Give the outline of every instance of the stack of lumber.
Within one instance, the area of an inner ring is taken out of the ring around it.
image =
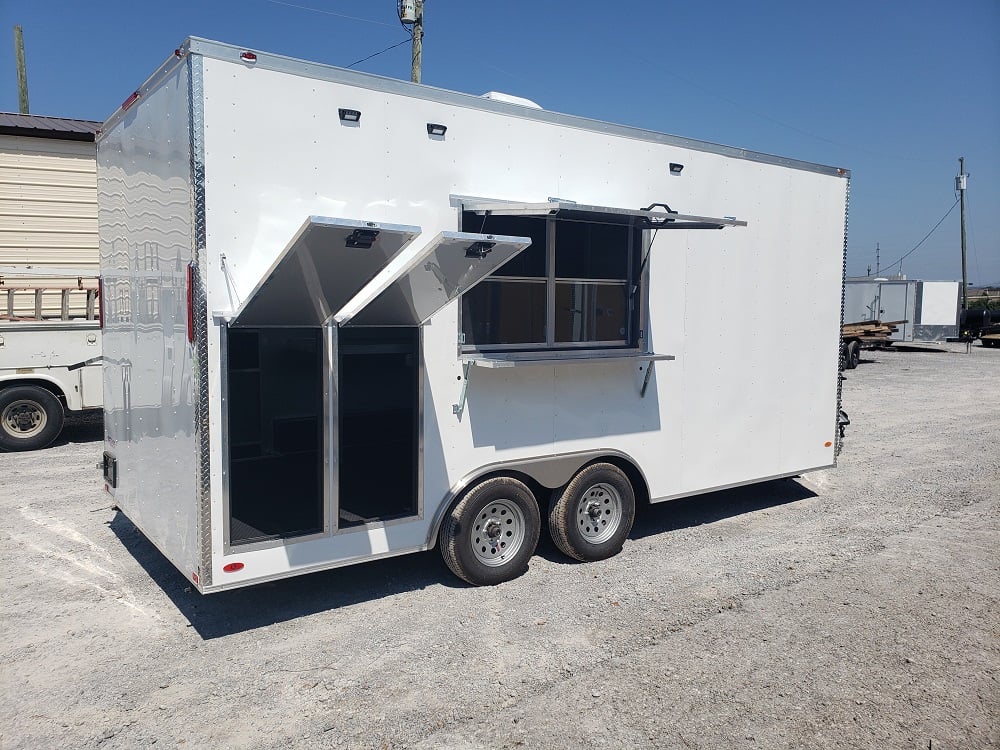
[[[864,344],[879,345],[889,345],[891,336],[897,331],[898,325],[908,322],[904,320],[883,322],[878,320],[849,323],[844,323],[842,330],[843,339],[857,339]]]

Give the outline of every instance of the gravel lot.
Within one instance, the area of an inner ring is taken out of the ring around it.
[[[602,563],[572,564],[544,540],[527,576],[495,588],[468,588],[452,577],[435,551],[203,597],[118,513],[98,486],[102,428],[92,420],[72,424],[57,445],[36,454],[0,454],[0,688],[0,748],[270,747],[449,748],[1000,748],[1000,350],[949,344],[942,347],[868,353],[844,383],[844,406],[852,419],[838,469],[645,509],[621,555]]]

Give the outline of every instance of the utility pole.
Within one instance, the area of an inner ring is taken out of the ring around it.
[[[877,243],[876,248],[876,276],[879,276],[880,272],[880,250],[879,243]]]
[[[412,34],[412,51],[411,74],[411,81],[415,83],[421,83],[423,20],[423,12],[424,0],[414,0],[415,12],[415,19],[413,23]]]
[[[24,51],[22,27],[19,25],[14,25],[14,31],[15,51],[18,82],[19,100],[19,110],[20,114],[29,114],[28,89]]]
[[[968,310],[967,299],[967,276],[966,253],[966,226],[965,193],[968,175],[964,173],[964,157],[959,157],[960,172],[956,179],[956,188],[959,192],[960,196],[961,226],[961,249],[962,271],[962,310]]]

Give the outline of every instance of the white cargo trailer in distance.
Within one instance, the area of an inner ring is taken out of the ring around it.
[[[523,573],[535,548],[544,512],[556,545],[577,560],[601,559],[622,549],[636,506],[833,466],[837,436],[838,366],[849,175],[844,171],[190,39],[108,120],[98,139],[101,264],[105,288],[106,486],[120,509],[204,593],[439,546],[452,571],[472,583],[495,583]],[[702,296],[710,277],[714,299]]]

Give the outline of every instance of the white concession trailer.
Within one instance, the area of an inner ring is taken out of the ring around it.
[[[834,466],[839,394],[838,374],[849,175],[848,171],[433,88],[191,38],[105,122],[98,139],[101,269],[104,288],[105,485],[118,507],[202,593],[438,547],[452,571],[470,583],[495,584],[523,573],[535,549],[543,519],[560,550],[581,561],[617,554],[631,530],[635,507]]]

